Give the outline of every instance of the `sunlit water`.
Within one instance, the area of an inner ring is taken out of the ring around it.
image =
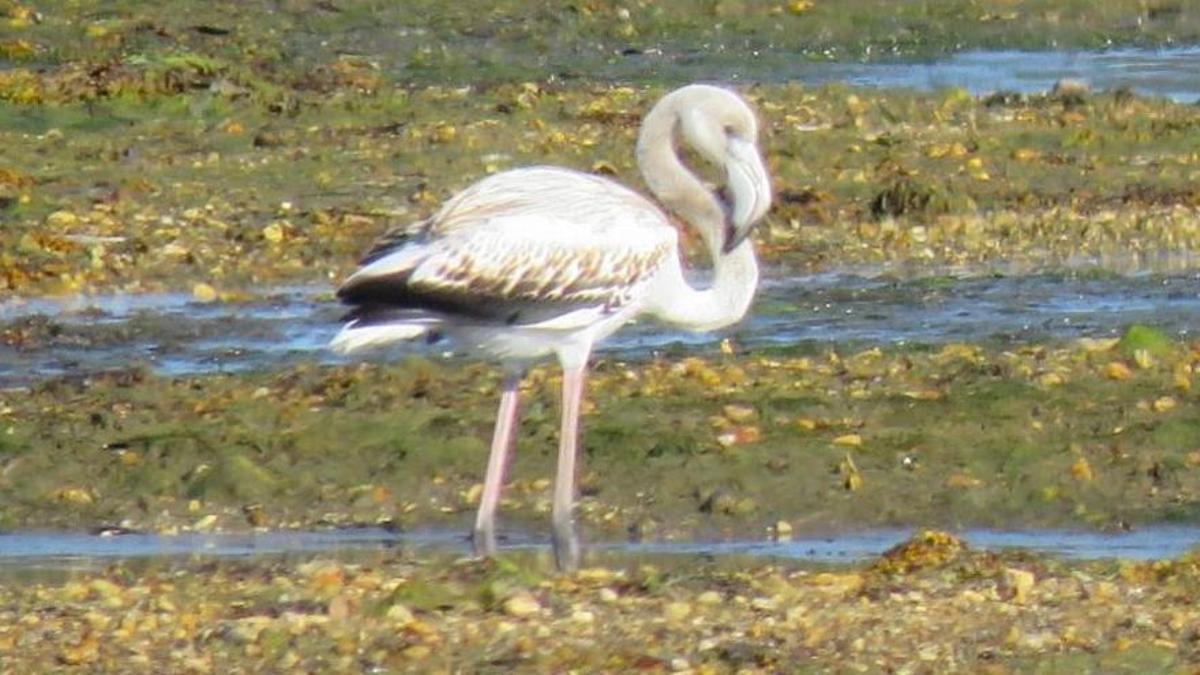
[[[890,60],[885,56],[865,62],[815,61],[808,57],[767,50],[750,53],[739,50],[737,60],[706,52],[675,53],[654,50],[630,55],[611,67],[614,78],[638,78],[649,74],[675,81],[796,82],[813,85],[840,82],[856,86],[924,90],[960,88],[977,95],[999,92],[1036,93],[1049,91],[1060,78],[1082,80],[1099,92],[1126,88],[1143,95],[1168,98],[1185,104],[1200,101],[1200,46],[1157,50],[1127,48],[1098,51],[963,51],[940,59],[922,62]]]
[[[102,566],[118,560],[182,558],[186,557],[241,558],[286,554],[335,555],[367,550],[392,550],[423,553],[471,554],[464,531],[429,530],[406,533],[373,528],[313,531],[274,531],[246,534],[189,533],[174,535],[140,534],[98,536],[79,533],[32,532],[0,533],[0,569],[88,569]],[[1178,526],[1157,526],[1116,534],[1068,530],[1027,530],[1009,531],[973,529],[955,533],[975,548],[995,551],[1017,549],[1074,560],[1119,559],[1142,560],[1175,558],[1200,546],[1200,527]],[[874,558],[914,534],[905,528],[840,533],[829,537],[801,537],[788,541],[603,542],[590,544],[586,550],[607,557],[631,557],[647,555],[757,558],[815,562],[854,562]],[[548,550],[548,543],[526,535],[513,535],[502,548],[509,550]]]
[[[1046,92],[1059,80],[1067,78],[1086,81],[1096,90],[1112,90],[1127,88],[1141,94],[1169,98],[1178,102],[1189,103],[1200,101],[1200,46],[1165,50],[1119,49],[1097,52],[1075,51],[1036,52],[1014,51],[968,51],[955,54],[945,59],[926,63],[800,63],[788,74],[796,80],[815,83],[842,81],[850,84],[886,88],[910,88],[932,90],[955,87],[977,94],[1005,91],[1024,93]]]
[[[1117,337],[1132,322],[1152,325],[1175,337],[1186,338],[1200,333],[1200,277],[1193,275],[1059,275],[902,279],[877,276],[835,275],[766,279],[750,319],[725,333],[693,334],[674,331],[649,321],[629,326],[603,345],[600,352],[616,358],[641,359],[665,350],[709,349],[726,336],[746,348],[856,348],[863,345],[932,344],[957,341],[1015,344],[1086,337]],[[0,333],[28,332],[31,336],[22,346],[0,346],[0,387],[23,386],[44,377],[82,375],[137,366],[165,375],[268,370],[301,363],[335,363],[345,361],[326,350],[342,312],[326,287],[278,288],[248,302],[199,304],[186,294],[81,297],[59,300],[8,301],[0,304]],[[414,352],[441,359],[453,345],[406,344],[377,357],[398,359]]]

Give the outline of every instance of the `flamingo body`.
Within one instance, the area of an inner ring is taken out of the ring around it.
[[[562,168],[534,167],[493,175],[462,191],[414,233],[385,239],[368,254],[362,267],[342,284],[337,297],[356,308],[349,315],[351,322],[333,342],[334,348],[349,352],[368,345],[414,338],[431,332],[446,333],[464,347],[504,361],[532,361],[559,351],[559,346],[605,338],[638,313],[655,287],[653,281],[676,254],[677,234],[660,207],[614,181]]]

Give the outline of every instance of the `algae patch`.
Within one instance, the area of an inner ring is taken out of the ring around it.
[[[714,532],[770,531],[781,519],[801,528],[884,525],[1113,527],[1192,517],[1200,492],[1200,463],[1194,443],[1200,422],[1191,403],[1197,351],[1192,344],[1171,342],[1148,359],[1108,342],[1087,341],[1005,349],[966,344],[821,353],[778,351],[672,361],[600,361],[591,382],[581,479],[580,520],[598,538]],[[475,505],[497,393],[497,374],[486,366],[409,361],[394,366],[296,367],[276,373],[164,379],[140,372],[48,381],[2,401],[3,521],[9,527],[89,527],[111,525],[169,531],[214,516],[206,525],[229,529],[359,523],[466,523]],[[534,369],[524,383],[525,413],[502,509],[509,525],[544,525],[557,435],[558,373],[549,367]]]

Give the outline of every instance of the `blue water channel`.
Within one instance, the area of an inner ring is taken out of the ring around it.
[[[26,532],[0,533],[0,570],[37,568],[63,570],[95,569],[121,560],[256,557],[285,554],[322,555],[349,555],[356,552],[389,550],[470,556],[470,545],[463,531],[430,530],[401,533],[377,527],[304,531],[271,531],[237,534],[191,532],[171,535],[134,533],[111,536],[56,532]],[[1162,525],[1118,533],[1065,530],[1000,530],[970,529],[954,533],[974,548],[994,551],[1023,550],[1074,560],[1122,559],[1143,561],[1178,557],[1200,546],[1200,527]],[[912,536],[912,530],[896,528],[800,537],[786,541],[599,542],[586,547],[590,555],[608,556],[751,557],[802,562],[848,563],[874,558]],[[512,551],[549,551],[549,545],[526,535],[513,535],[503,548]]]
[[[740,325],[723,333],[695,334],[673,331],[649,321],[628,326],[601,347],[601,356],[637,360],[667,351],[710,349],[727,336],[746,348],[790,348],[797,347],[853,349],[866,345],[934,344],[955,341],[1009,344],[1118,336],[1132,323],[1150,324],[1179,339],[1200,335],[1200,274],[1060,274],[902,279],[881,275],[830,274],[805,277],[766,277],[751,317]],[[164,376],[276,369],[301,363],[344,363],[325,348],[339,325],[340,309],[325,285],[270,289],[247,301],[198,303],[188,294],[123,295],[0,301],[0,333],[23,331],[31,336],[20,345],[0,345],[0,389],[20,387],[50,376],[85,376],[93,373],[141,366]],[[452,345],[403,344],[384,354],[365,357],[398,359],[414,352],[434,359],[454,358]]]

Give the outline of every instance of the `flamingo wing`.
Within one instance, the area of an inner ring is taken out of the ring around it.
[[[677,234],[657,208],[635,193],[603,179],[558,169],[529,169],[504,174],[482,182],[455,197],[436,216],[403,233],[387,233],[366,257],[363,266],[338,290],[339,299],[358,308],[350,315],[362,324],[389,321],[398,310],[423,310],[485,322],[512,325],[559,323],[568,316],[583,321],[616,311],[631,302],[675,249]]]

